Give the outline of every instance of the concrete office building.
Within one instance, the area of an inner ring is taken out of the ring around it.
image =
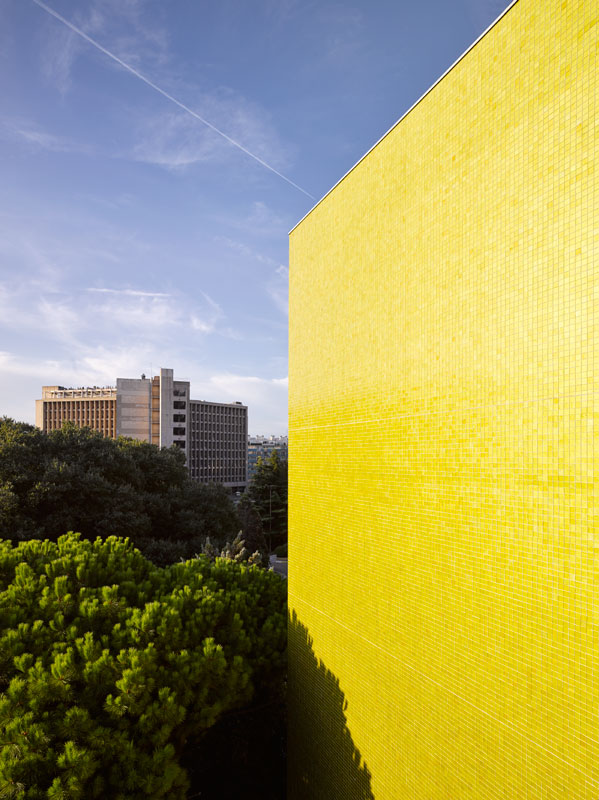
[[[174,380],[173,369],[161,369],[160,374],[149,379],[142,375],[140,379],[118,378],[115,387],[90,387],[68,388],[61,386],[42,386],[42,398],[36,401],[36,425],[46,432],[60,428],[67,419],[82,427],[89,427],[111,438],[124,436],[164,447],[177,446],[184,452],[191,478],[200,482],[218,482],[234,490],[242,491],[246,484],[247,432],[247,407],[239,403],[215,403],[190,399],[190,382]]]
[[[174,380],[173,369],[160,369],[160,375],[147,379],[143,376],[139,379],[117,379],[117,434],[166,447],[174,445],[182,449],[187,457],[189,441],[186,426],[186,420],[190,388],[189,382]]]
[[[188,458],[188,466],[191,477],[200,482],[215,482],[222,483],[233,491],[244,491],[247,481],[247,438],[248,420],[247,407],[238,402],[230,404],[191,400],[189,406],[188,431],[190,446]]]
[[[599,795],[599,9],[597,0],[518,0],[304,218],[290,234],[290,352],[289,703],[289,798],[299,800],[595,800]]]

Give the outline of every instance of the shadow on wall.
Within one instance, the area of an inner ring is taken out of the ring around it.
[[[348,727],[345,712],[348,705],[338,679],[314,653],[308,630],[293,611],[289,621],[288,748],[288,800],[374,800],[371,784],[371,774],[354,743]]]

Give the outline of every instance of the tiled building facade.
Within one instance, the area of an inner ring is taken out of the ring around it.
[[[290,239],[290,609],[289,728],[290,798],[337,800],[595,800],[599,795],[599,224],[597,68],[599,4],[591,0],[518,0],[292,231]]]

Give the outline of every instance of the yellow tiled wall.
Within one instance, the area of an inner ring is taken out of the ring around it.
[[[598,65],[599,1],[588,0],[520,0],[293,230],[290,239],[290,606],[290,797],[320,800],[485,799],[599,800],[599,539],[597,494],[599,473],[599,151]]]

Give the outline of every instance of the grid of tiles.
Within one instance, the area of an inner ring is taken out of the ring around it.
[[[519,0],[420,102],[296,227],[290,236],[290,609],[290,797],[335,800],[472,799],[595,800],[599,797],[599,537],[597,496],[599,471],[599,250],[598,3],[587,0]],[[331,786],[331,773],[355,777]]]

